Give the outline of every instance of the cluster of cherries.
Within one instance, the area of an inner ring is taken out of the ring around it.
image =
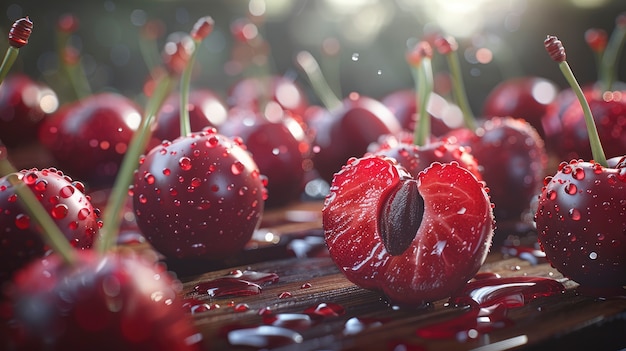
[[[86,342],[106,348],[182,350],[197,349],[202,342],[190,319],[177,306],[179,286],[164,268],[137,255],[113,249],[125,214],[131,214],[130,224],[160,253],[172,259],[220,259],[241,251],[258,227],[265,208],[284,206],[299,200],[308,181],[317,177],[331,184],[322,210],[325,239],[331,256],[349,280],[366,289],[380,290],[396,304],[419,305],[441,299],[462,288],[478,271],[489,252],[496,227],[519,223],[532,214],[540,242],[550,262],[565,275],[590,288],[620,289],[625,285],[626,169],[625,96],[613,90],[612,71],[601,76],[609,80],[583,88],[558,91],[556,84],[538,77],[516,78],[500,84],[488,97],[481,120],[471,114],[458,72],[457,43],[444,35],[417,44],[406,57],[417,78],[416,90],[395,92],[380,101],[354,92],[341,99],[319,91],[321,73],[311,54],[300,53],[297,60],[326,106],[310,105],[302,88],[292,79],[272,74],[242,79],[229,89],[226,97],[205,88],[190,89],[190,78],[198,45],[213,29],[212,19],[204,16],[187,35],[168,38],[162,59],[164,69],[151,71],[148,105],[143,109],[127,97],[109,92],[78,96],[53,112],[41,102],[57,98],[52,90],[20,74],[8,77],[0,87],[0,160],[4,177],[0,179],[0,223],[6,230],[1,239],[2,281],[9,287],[3,304],[11,321],[0,332],[17,349],[63,349]],[[453,103],[435,106],[430,63],[434,49],[448,60],[454,83],[456,104],[463,114],[465,127],[451,126],[442,115]],[[58,168],[11,170],[11,152],[35,139],[58,161]],[[258,31],[241,30],[255,24],[241,20],[232,27],[234,39],[260,56],[267,44]],[[16,22],[8,37],[14,51],[27,43],[33,25],[27,18]],[[564,50],[558,39],[549,37],[545,44],[553,59],[567,72]],[[80,59],[66,42],[62,62],[70,73],[79,73]],[[84,184],[111,194],[102,204],[94,204]],[[58,29],[67,36],[78,28],[75,17],[63,17]],[[550,171],[549,154],[563,161],[552,177],[544,178]],[[607,46],[597,36],[589,45],[603,52]],[[626,16],[618,18],[616,33],[626,32]],[[48,219],[57,230],[42,236]],[[175,78],[180,78],[180,91],[172,92]],[[264,62],[263,56],[245,64]]]

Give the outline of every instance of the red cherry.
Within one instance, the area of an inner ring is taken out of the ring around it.
[[[271,101],[275,102],[284,109],[301,116],[304,114],[309,104],[306,95],[300,86],[293,80],[284,76],[270,76],[268,77],[254,77],[242,79],[229,88],[227,99],[227,103],[229,107],[246,107],[259,112],[262,108],[261,104]]]
[[[535,217],[539,241],[548,261],[565,276],[584,286],[604,288],[626,286],[626,207],[626,156],[613,167],[604,167],[594,162],[572,161],[568,163],[563,162],[554,176],[546,178],[545,185],[540,196]]]
[[[207,127],[218,127],[227,119],[227,111],[225,103],[217,93],[207,89],[196,89],[190,92],[188,106],[191,130],[193,132],[198,132]],[[156,118],[156,122],[153,127],[153,137],[159,141],[166,140],[173,140],[179,137],[181,133],[180,128],[180,95],[176,93],[169,96],[163,104]]]
[[[2,328],[6,330],[7,337],[0,342],[3,349],[20,350],[163,350],[171,351],[200,350],[201,335],[196,330],[190,317],[185,313],[178,295],[180,289],[168,272],[156,268],[154,264],[129,253],[110,253],[102,256],[91,250],[76,253],[77,262],[68,265],[58,256],[54,254],[36,261],[17,273],[13,283],[9,285],[3,307],[11,311],[11,322],[3,321]]]
[[[392,92],[381,99],[381,102],[391,110],[398,120],[404,130],[414,131],[417,122],[418,112],[416,93],[413,89],[405,89]],[[462,119],[460,113],[457,114],[458,109],[456,109],[442,97],[436,93],[432,92],[429,99],[430,103],[429,111],[431,124],[431,134],[437,137],[442,136],[462,124]]]
[[[280,109],[270,116],[263,116],[256,112],[243,108],[234,108],[229,111],[228,118],[218,131],[223,134],[230,137],[240,137],[251,154],[261,173],[268,178],[267,187],[268,197],[266,201],[266,207],[272,207],[283,206],[298,199],[302,193],[305,180],[305,168],[309,160],[310,144],[302,124],[287,111]]]
[[[475,133],[465,129],[459,129],[450,133],[449,137],[456,137],[461,145],[469,146],[471,153],[476,159],[480,167],[483,178],[490,190],[490,196],[495,205],[494,214],[499,221],[519,221],[523,214],[530,209],[531,201],[540,191],[547,164],[547,155],[543,141],[534,128],[523,119],[508,117],[493,117],[482,123]]]
[[[484,261],[490,247],[494,221],[490,201],[483,185],[471,173],[454,162],[449,164],[433,163],[415,178],[410,175],[392,159],[380,156],[369,156],[358,159],[351,159],[335,176],[322,210],[325,239],[332,259],[349,280],[362,287],[381,291],[394,303],[418,305],[444,298],[464,285],[478,270]]]
[[[36,82],[26,75],[20,74],[14,74],[7,77],[0,86],[0,140],[8,147],[14,147],[30,143],[36,138],[37,134],[38,126],[56,110],[58,106],[58,98],[55,92],[47,86],[41,83]]]
[[[498,84],[488,95],[483,106],[483,115],[487,118],[495,116],[512,116],[518,118],[522,118],[532,125],[543,138],[545,136],[542,125],[542,119],[551,104],[556,100],[559,90],[558,86],[553,82],[545,78],[532,76],[526,76],[524,77],[518,77],[506,80]]]
[[[71,245],[79,249],[90,249],[100,228],[99,211],[93,207],[89,198],[84,195],[84,187],[80,182],[76,182],[56,169],[50,168],[41,170],[33,169],[20,171],[0,178],[0,225],[3,229],[0,241],[0,281],[5,281],[17,270],[33,259],[43,256],[48,249],[41,237],[41,230],[31,218],[20,200],[9,177],[17,177],[29,187],[40,201],[69,241]]]
[[[313,147],[313,161],[316,169],[322,178],[329,182],[331,181],[334,173],[340,170],[343,164],[351,157],[359,157],[365,154],[369,145],[383,135],[399,133],[402,129],[398,121],[390,110],[379,101],[356,93],[352,93],[344,99],[339,107],[331,110],[318,110],[318,115],[309,118],[308,123],[314,134]]]
[[[190,258],[219,259],[240,251],[249,240],[259,223],[267,195],[263,178],[256,164],[240,139],[231,139],[216,133],[214,128],[191,134],[187,137],[181,137],[171,142],[166,141],[151,150],[141,161],[135,176],[132,192],[137,223],[146,238],[157,250],[168,258],[185,259]]]
[[[111,185],[116,177],[119,167],[128,147],[131,138],[141,121],[141,109],[132,101],[121,95],[113,93],[100,93],[63,107],[42,125],[40,129],[40,142],[49,149],[55,158],[66,172],[91,184],[104,185]]]

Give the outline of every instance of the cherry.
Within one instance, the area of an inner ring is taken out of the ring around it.
[[[36,261],[16,273],[14,281],[7,287],[2,309],[10,311],[9,319],[3,321],[2,326],[8,336],[0,344],[3,349],[22,350],[172,350],[199,350],[202,337],[195,329],[192,319],[185,313],[179,296],[180,286],[168,272],[135,254],[127,253],[110,253],[102,255],[91,250],[78,252],[74,264],[68,265],[56,253]]]
[[[302,117],[309,105],[308,99],[303,90],[296,81],[286,76],[270,75],[272,76],[250,77],[239,80],[229,88],[227,96],[227,103],[229,107],[244,107],[258,111],[263,110],[263,106],[270,101],[277,103],[280,107]]]
[[[131,100],[117,93],[105,92],[90,96],[86,98],[62,107],[41,125],[39,138],[42,144],[49,149],[61,167],[69,174],[91,184],[101,186],[111,185],[117,174],[122,160],[134,131],[139,127],[141,120],[141,108]]]
[[[415,89],[401,89],[388,94],[381,99],[381,102],[391,110],[400,123],[403,129],[410,131],[414,131],[418,120],[418,109]],[[455,128],[460,126],[460,114],[457,114],[458,108],[445,100],[443,97],[431,91],[428,109],[431,121],[431,134],[436,137],[442,136]]]
[[[561,163],[555,175],[546,177],[535,215],[539,242],[546,255],[547,260],[565,276],[579,283],[582,288],[587,288],[602,294],[614,288],[620,294],[624,294],[623,288],[626,284],[626,247],[624,243],[626,203],[626,155],[611,159],[610,164],[606,159],[590,107],[566,60],[565,48],[556,36],[548,36],[544,42],[545,47],[553,60],[557,63],[578,99],[583,110],[592,153],[593,161],[573,160]]]
[[[495,116],[516,116],[525,119],[530,125],[534,127],[542,138],[545,137],[542,124],[542,119],[547,112],[548,108],[557,98],[559,91],[558,86],[552,81],[542,77],[534,76],[525,76],[523,77],[517,77],[506,80],[500,83],[490,91],[483,105],[483,115],[487,118]]]
[[[222,98],[215,92],[205,88],[192,90],[189,95],[189,103],[188,107],[190,121],[191,131],[198,132],[207,127],[214,127],[218,128],[227,119],[227,110],[226,105]],[[153,134],[154,138],[160,141],[165,140],[172,140],[181,135],[180,126],[180,99],[179,94],[171,94],[164,102],[156,118],[156,122],[153,126]]]
[[[361,157],[367,150],[368,146],[382,135],[399,133],[402,129],[400,124],[390,109],[376,99],[353,92],[340,101],[328,86],[321,73],[319,66],[313,56],[308,52],[303,51],[298,54],[296,60],[300,67],[308,76],[319,97],[324,101],[325,108],[316,109],[309,113],[306,120],[309,127],[313,134],[313,154],[312,158],[315,168],[322,179],[330,182],[333,176],[350,157]]]
[[[491,204],[483,183],[479,182],[470,172],[455,162],[444,164],[437,162],[433,163],[414,178],[393,159],[382,156],[368,156],[357,159],[352,158],[334,177],[322,211],[325,239],[332,259],[349,280],[363,288],[381,291],[394,303],[410,305],[419,305],[447,297],[473,277],[484,261],[490,247],[494,221]]]
[[[31,215],[21,201],[21,197],[16,191],[16,187],[25,184],[31,189],[50,216],[72,246],[78,249],[87,249],[91,248],[100,227],[99,210],[93,207],[89,199],[84,193],[85,189],[82,183],[73,180],[62,172],[53,168],[41,169],[30,169],[12,173],[0,178],[0,225],[3,229],[1,237],[0,254],[0,281],[5,281],[11,277],[13,273],[35,258],[43,256],[49,248],[41,237],[41,228],[31,219]]]
[[[310,167],[309,155],[311,147],[306,133],[301,122],[286,110],[278,108],[263,115],[245,108],[230,108],[228,118],[219,129],[220,133],[230,137],[240,137],[258,166],[261,173],[268,178],[267,187],[268,196],[265,203],[268,208],[283,206],[300,198],[305,181],[306,166]]]
[[[462,83],[457,53],[458,46],[454,38],[440,36],[434,41],[439,52],[447,57],[454,79],[455,94],[466,122],[466,128],[458,128],[445,136],[455,137],[461,145],[469,146],[480,167],[483,178],[490,190],[490,196],[495,205],[494,214],[498,221],[507,221],[520,222],[530,207],[531,201],[540,190],[545,170],[547,166],[547,154],[543,140],[535,129],[521,116],[493,116],[477,123],[466,100],[465,90]]]
[[[44,83],[36,82],[27,75],[18,73],[8,76],[0,86],[0,140],[8,147],[12,148],[18,146],[22,146],[32,142],[36,139],[38,126],[56,110],[58,106],[58,99],[56,93]]]

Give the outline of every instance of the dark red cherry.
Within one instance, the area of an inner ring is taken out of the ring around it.
[[[222,98],[215,92],[211,90],[204,88],[202,89],[195,89],[190,92],[189,97],[188,108],[191,131],[196,132],[202,131],[205,127],[214,127],[218,128],[227,118],[227,112],[226,105]],[[169,96],[163,104],[156,118],[156,122],[153,126],[153,137],[159,141],[166,140],[174,140],[180,136],[180,96],[177,92]]]
[[[262,110],[267,102],[272,101],[276,102],[282,108],[301,116],[304,114],[309,104],[307,96],[297,82],[285,76],[272,75],[265,77],[252,77],[243,79],[237,82],[228,89],[227,103],[229,107],[246,107],[253,110]]]
[[[182,259],[192,258],[219,259],[240,251],[249,240],[259,223],[267,194],[264,184],[265,180],[241,139],[231,139],[217,133],[215,129],[208,129],[155,146],[146,156],[141,158],[132,189],[134,207],[137,223],[143,234],[156,250],[169,258]]]
[[[525,76],[523,77],[517,77],[506,80],[500,83],[490,91],[483,105],[483,115],[487,118],[495,116],[511,116],[524,119],[533,126],[542,137],[545,136],[542,124],[542,119],[551,104],[555,101],[559,92],[559,87],[552,81],[542,77],[532,76]]]
[[[229,112],[228,118],[219,129],[220,133],[230,137],[240,137],[251,154],[261,173],[268,178],[267,185],[268,197],[266,201],[266,207],[272,207],[283,206],[300,198],[305,181],[305,175],[306,167],[311,167],[309,156],[311,147],[306,133],[300,121],[287,111],[279,108],[272,112],[268,111],[264,115],[245,108],[232,108]]]
[[[202,338],[189,315],[185,313],[179,294],[181,285],[168,272],[136,254],[127,253],[109,253],[101,255],[94,250],[76,252],[76,262],[67,265],[56,253],[36,261],[16,273],[14,281],[6,288],[1,309],[6,312],[0,317],[0,327],[8,337],[0,340],[0,348],[7,350],[58,351],[63,350],[188,351],[200,349]]]
[[[99,210],[93,207],[89,199],[84,193],[85,189],[82,183],[74,181],[60,171],[51,168],[39,170],[32,169],[10,174],[0,178],[0,227],[3,228],[0,238],[0,281],[5,281],[17,270],[33,259],[43,256],[49,249],[42,239],[42,232],[21,201],[10,178],[27,185],[31,189],[70,243],[74,247],[78,249],[90,249],[100,229]]]
[[[573,161],[561,163],[556,174],[546,178],[544,187],[539,199],[535,220],[537,227],[539,241],[548,261],[565,276],[584,286],[595,288],[619,288],[626,285],[626,155],[617,160],[612,158],[610,167],[604,167],[594,162]]]
[[[429,107],[427,109],[430,115],[431,126],[431,134],[436,137],[441,136],[462,125],[462,117],[459,110],[441,96],[433,92],[430,97]],[[418,114],[415,89],[403,89],[392,92],[381,99],[381,102],[391,110],[400,123],[403,129],[413,132],[418,120]]]
[[[49,149],[62,168],[69,174],[91,184],[104,185],[111,185],[116,177],[119,167],[128,147],[129,142],[135,130],[139,127],[142,117],[140,108],[131,100],[121,95],[114,93],[107,92],[94,95],[62,107],[40,127],[40,142]]]
[[[380,136],[390,134],[397,134],[403,129],[389,108],[377,100],[354,92],[342,100],[342,104],[338,107],[331,110],[319,109],[316,116],[309,116],[308,121],[309,126],[314,134],[313,147],[313,158],[314,166],[322,178],[330,183],[334,173],[340,170],[350,157],[361,157],[366,153],[369,145],[377,141]]]
[[[472,155],[476,158],[484,180],[490,191],[490,197],[495,205],[494,212],[497,221],[519,221],[523,214],[529,210],[532,199],[538,194],[541,188],[547,165],[547,156],[543,141],[534,128],[526,120],[509,117],[493,117],[482,123],[480,127],[474,132],[464,129],[459,129],[452,132],[448,136],[456,137],[460,144],[469,146]]]
[[[14,147],[30,143],[37,138],[38,126],[57,109],[59,103],[56,93],[46,85],[35,81],[29,77],[23,74],[12,74],[7,77],[0,86],[0,140],[8,147]]]

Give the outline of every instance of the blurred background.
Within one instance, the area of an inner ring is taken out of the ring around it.
[[[58,21],[64,14],[73,14],[78,20],[78,26],[69,39],[81,56],[84,69],[93,91],[116,90],[132,98],[141,96],[151,66],[142,54],[142,47],[162,48],[169,34],[179,31],[188,32],[199,17],[211,15],[217,26],[200,48],[193,85],[211,88],[224,95],[229,86],[248,73],[246,60],[260,51],[269,53],[266,69],[276,74],[292,76],[308,88],[308,84],[294,64],[294,57],[302,50],[310,51],[320,62],[328,80],[332,80],[342,96],[354,91],[377,99],[395,90],[414,86],[405,59],[406,50],[434,30],[454,35],[459,43],[463,72],[472,107],[478,113],[489,90],[504,79],[522,75],[533,75],[549,78],[561,86],[567,85],[557,66],[549,58],[542,43],[548,33],[558,36],[566,46],[568,61],[581,83],[593,81],[597,76],[593,53],[585,43],[584,34],[588,28],[597,28],[612,32],[617,14],[626,10],[626,0],[616,0],[321,0],[222,0],[200,1],[180,0],[70,1],[10,0],[4,7],[0,29],[4,38],[15,19],[29,15],[35,26],[28,46],[23,47],[12,70],[26,73],[33,78],[47,83],[63,97],[63,83],[58,76],[59,58],[56,50]],[[243,49],[231,35],[231,27],[245,18],[255,23],[267,46]],[[447,71],[445,61],[435,58],[433,64],[436,71]],[[619,78],[626,81],[626,64],[619,66]],[[6,49],[6,41],[1,41],[0,49]],[[311,101],[319,102],[312,94]]]

